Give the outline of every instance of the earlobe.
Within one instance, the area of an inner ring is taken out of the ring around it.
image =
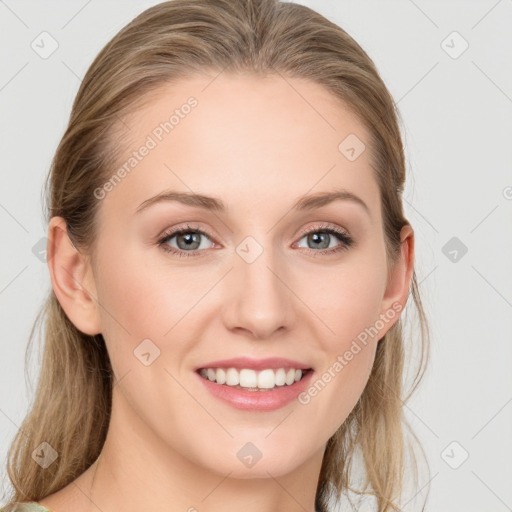
[[[66,314],[73,324],[82,332],[89,335],[95,335],[101,333],[98,303],[96,297],[96,289],[89,259],[75,248],[68,235],[65,219],[56,216],[51,218],[48,229],[47,261],[53,290]]]
[[[408,224],[402,228],[400,238],[401,239],[400,252],[392,272],[389,278],[382,303],[381,316],[388,314],[393,310],[392,316],[396,318],[386,326],[385,332],[398,320],[399,315],[394,316],[397,311],[401,312],[405,307],[408,297],[414,266],[414,232],[411,226]],[[384,331],[380,336],[384,336]]]

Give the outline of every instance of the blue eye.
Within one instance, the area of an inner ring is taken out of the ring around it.
[[[191,228],[188,224],[186,228],[180,228],[165,234],[163,238],[158,241],[158,243],[164,251],[176,254],[181,257],[181,256],[188,257],[197,255],[196,250],[205,249],[204,244],[201,243],[201,237],[211,238],[207,234],[197,228]],[[177,247],[170,246],[168,242],[175,238],[176,236],[176,241]]]
[[[308,246],[306,248],[313,253],[328,254],[335,253],[344,250],[346,250],[353,245],[353,240],[346,232],[327,226],[318,226],[304,234],[301,240],[305,238],[307,244],[311,243],[315,247],[326,250],[319,251]],[[334,247],[330,245],[334,236],[340,243]]]
[[[196,227],[192,227],[188,226],[176,229],[164,234],[162,238],[158,241],[158,245],[165,251],[176,255],[180,257],[186,257],[199,256],[203,250],[208,248],[208,244],[203,244],[203,237],[213,243],[211,238],[208,234]],[[331,254],[346,250],[353,245],[353,240],[348,233],[342,230],[328,226],[318,226],[313,229],[303,234],[300,240],[307,238],[307,244],[312,244],[312,248],[308,246],[304,248],[311,254],[315,256]],[[334,246],[330,245],[334,238],[341,242]],[[176,238],[175,245],[170,245],[169,242]]]

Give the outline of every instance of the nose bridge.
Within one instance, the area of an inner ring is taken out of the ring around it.
[[[265,237],[265,246],[250,235],[237,246],[233,271],[230,273],[233,284],[228,319],[231,328],[243,328],[252,332],[254,337],[263,338],[271,336],[273,332],[283,327],[288,327],[292,319],[292,313],[291,294],[286,285],[286,266],[283,261],[279,260],[279,252],[270,246],[270,236]]]

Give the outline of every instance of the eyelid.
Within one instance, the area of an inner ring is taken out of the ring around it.
[[[354,246],[356,242],[349,232],[348,230],[337,225],[332,225],[328,223],[322,223],[322,224],[313,226],[303,231],[298,238],[298,242],[305,236],[312,233],[321,232],[332,234],[337,237],[340,243],[335,247],[322,250],[316,250],[308,248],[303,248],[314,256],[328,255],[339,251],[346,250]]]
[[[187,255],[193,256],[206,251],[204,250],[200,250],[184,251],[172,247],[166,245],[169,240],[182,233],[189,233],[187,232],[197,233],[204,236],[210,240],[212,244],[216,245],[215,237],[210,234],[207,230],[197,226],[191,226],[188,222],[184,225],[180,225],[166,229],[157,237],[157,245],[167,252],[182,255]],[[167,248],[163,247],[167,246]]]
[[[348,230],[344,228],[334,224],[326,223],[322,223],[320,224],[314,225],[299,232],[301,237],[310,233],[324,230],[329,229],[333,230],[350,238],[350,234]]]
[[[166,229],[156,237],[160,240],[170,235],[175,235],[185,231],[197,232],[201,233],[205,235],[212,240],[213,236],[207,232],[209,231],[202,228],[198,225],[192,225],[192,227],[189,223],[185,223],[185,224],[172,227]]]
[[[340,243],[336,247],[321,250],[317,250],[309,248],[301,248],[315,256],[328,255],[341,250],[345,250],[353,246],[355,242],[348,230],[339,226],[323,222],[318,225],[314,225],[301,231],[299,235],[295,235],[298,239],[296,243],[309,234],[319,232],[326,232],[332,234],[337,237]],[[189,251],[180,250],[173,247],[167,246],[167,241],[184,232],[191,232],[206,236],[213,244],[216,244],[215,239],[206,229],[202,229],[198,225],[192,226],[188,223],[185,225],[180,225],[167,229],[158,236],[158,245],[166,252],[180,256],[191,257],[198,256],[209,251],[202,249],[196,249]]]

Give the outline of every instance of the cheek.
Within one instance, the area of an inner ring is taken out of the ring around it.
[[[321,319],[327,328],[324,333],[319,339],[324,340],[331,346],[331,350],[341,349],[354,338],[358,336],[364,329],[374,325],[378,318],[385,287],[386,271],[385,264],[374,258],[367,258],[358,256],[351,261],[336,268],[324,269],[322,273],[317,275],[315,281],[323,286],[311,286],[311,279],[306,296],[306,288],[300,293],[307,298],[306,302],[316,316]]]
[[[163,306],[159,301],[161,284],[151,282],[143,269],[138,269],[134,271],[120,265],[110,271],[102,280],[102,286],[98,294],[98,298],[103,307],[103,325],[122,331],[128,336],[136,337],[140,335],[147,336],[157,332],[161,335],[155,324],[155,315],[157,308]]]
[[[385,287],[386,273],[385,260],[380,259],[370,253],[360,253],[345,265],[335,269],[330,268],[322,278],[324,285],[310,293],[308,304],[317,317],[321,320],[322,327],[317,336],[324,354],[315,389],[311,389],[313,394],[318,393],[324,396],[323,405],[335,411],[333,427],[348,415],[358,399],[366,384],[372,368],[379,336],[379,314]],[[378,249],[372,253],[379,254]]]
[[[162,349],[161,336],[172,326],[172,312],[164,302],[172,291],[163,292],[164,282],[137,259],[132,259],[126,250],[122,258],[108,259],[106,250],[102,256],[97,289],[101,320],[102,330],[116,375],[120,377],[130,370],[139,368],[140,362],[135,356],[134,352],[145,339],[152,340],[158,348]],[[167,310],[167,315],[161,314]]]
[[[127,331],[133,336],[149,337],[153,335],[159,338],[171,327],[178,316],[183,314],[189,302],[188,297],[192,296],[196,281],[190,279],[190,273],[178,272],[163,265],[156,267],[146,253],[127,248],[121,258],[110,259],[106,257],[108,250],[103,254],[98,289],[98,299],[101,305],[104,325],[122,331],[128,336]],[[117,253],[113,245],[109,252]]]
[[[102,256],[97,289],[103,334],[112,358],[112,363],[119,374],[123,374],[133,367],[138,368],[139,362],[134,356],[134,352],[144,340],[150,339],[160,351],[159,364],[169,360],[168,347],[172,338],[190,332],[190,317],[199,309],[197,304],[214,282],[210,271],[203,274],[195,272],[192,280],[190,267],[181,269],[168,267],[163,259],[152,265],[144,254],[134,251],[131,255],[127,249],[121,259],[110,259],[106,257],[107,251]],[[179,350],[179,346],[173,345],[173,355]]]

